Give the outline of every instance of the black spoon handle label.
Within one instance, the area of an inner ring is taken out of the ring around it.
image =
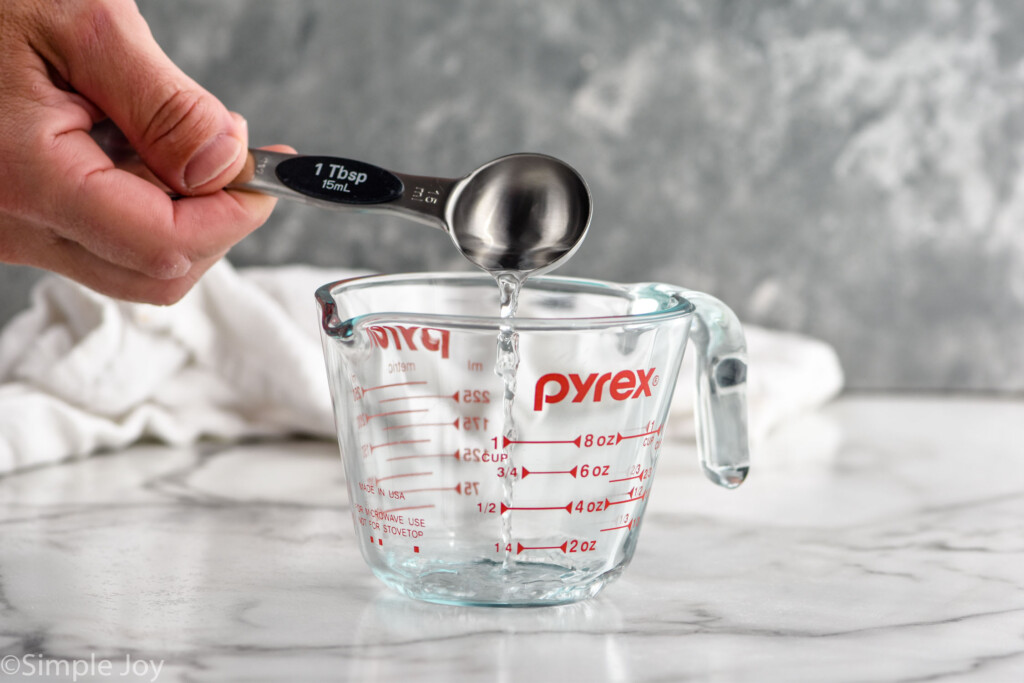
[[[343,158],[322,156],[296,156],[280,162],[275,169],[276,176],[285,186],[308,197],[337,203],[361,205],[389,202],[401,196],[403,191],[403,183],[397,176],[379,167],[362,162]]]

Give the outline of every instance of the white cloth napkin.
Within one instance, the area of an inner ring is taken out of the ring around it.
[[[178,304],[166,308],[112,300],[58,276],[46,276],[34,289],[30,307],[0,331],[0,473],[127,446],[143,438],[175,445],[187,445],[204,438],[229,440],[295,434],[334,438],[333,418],[312,291],[326,282],[359,274],[301,266],[236,270],[223,260]],[[755,440],[788,417],[820,405],[840,392],[844,378],[833,349],[818,341],[748,326],[750,433]],[[692,361],[686,364],[675,396],[672,415],[684,425],[692,413]]]

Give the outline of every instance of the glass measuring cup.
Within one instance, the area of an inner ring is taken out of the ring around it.
[[[703,470],[713,482],[732,489],[743,481],[748,469],[745,390],[745,343],[736,316],[714,297],[662,284],[620,285],[589,280],[549,277],[533,278],[521,292],[518,314],[512,323],[519,354],[516,397],[506,406],[503,381],[494,371],[499,328],[509,322],[498,317],[499,293],[494,279],[485,274],[420,274],[358,278],[325,285],[317,291],[323,345],[357,538],[365,560],[382,581],[410,597],[452,604],[523,605],[564,604],[592,596],[623,571],[633,555],[659,454],[671,398],[687,338],[692,338],[697,351],[697,407],[698,447]]]

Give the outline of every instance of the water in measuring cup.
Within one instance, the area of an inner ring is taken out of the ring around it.
[[[499,330],[495,368],[495,373],[503,380],[503,396],[502,400],[503,422],[501,433],[505,441],[512,442],[518,440],[513,411],[517,385],[517,376],[520,359],[519,354],[519,335],[515,330],[513,320],[518,308],[518,297],[525,278],[524,274],[517,272],[494,273],[499,289],[501,326]],[[511,443],[508,449],[509,465],[502,480],[502,503],[508,507],[513,507],[515,480]],[[506,550],[504,554],[503,567],[509,570],[514,563],[514,556],[511,551],[512,525],[512,515],[502,515],[501,544]]]
[[[501,322],[497,338],[494,372],[502,381],[502,424],[500,433],[507,460],[501,483],[501,507],[510,510],[501,515],[500,547],[504,549],[502,561],[480,560],[468,563],[462,562],[446,567],[441,563],[434,563],[429,571],[423,572],[417,564],[412,567],[418,576],[416,580],[393,580],[386,574],[382,578],[400,591],[413,597],[454,604],[564,604],[593,596],[621,570],[606,572],[602,581],[594,581],[592,568],[533,561],[516,563],[516,545],[513,541],[515,490],[519,470],[515,456],[515,444],[519,439],[514,413],[520,360],[519,335],[514,324],[520,292],[526,281],[524,272],[491,273],[499,287],[499,315]]]
[[[522,329],[516,309],[524,277],[499,272],[489,279],[487,309],[500,309],[497,324],[481,333],[382,325],[368,330],[382,361],[365,365],[365,378],[353,376],[352,405],[357,443],[347,450],[346,464],[355,468],[354,513],[367,558],[379,578],[409,596],[454,604],[559,604],[591,596],[622,570],[633,549],[661,432],[659,417],[646,407],[659,379],[654,366],[641,359],[619,367],[566,358],[560,343],[548,348],[554,335],[533,334]],[[435,356],[457,361],[450,364],[428,364]],[[540,416],[537,397],[545,398]]]

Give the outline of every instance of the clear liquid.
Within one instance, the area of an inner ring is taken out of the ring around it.
[[[519,563],[509,567],[500,562],[480,561],[454,565],[417,558],[385,571],[374,570],[384,582],[410,597],[446,604],[511,606],[544,604],[553,605],[569,603],[594,596],[608,583],[618,577],[622,570],[622,566],[609,570],[602,566],[573,569],[554,564],[536,563]]]
[[[503,381],[503,394],[502,405],[503,411],[502,444],[509,443],[503,448],[508,455],[507,464],[502,482],[502,503],[508,507],[513,507],[516,466],[513,454],[514,446],[511,442],[517,439],[513,410],[517,384],[517,374],[520,360],[519,351],[519,334],[515,330],[513,320],[517,310],[519,293],[526,276],[521,273],[505,273],[494,274],[499,287],[501,324],[497,340],[497,349],[495,372]],[[501,546],[504,550],[503,567],[508,571],[514,564],[514,555],[511,549],[512,529],[512,513],[501,514]]]

